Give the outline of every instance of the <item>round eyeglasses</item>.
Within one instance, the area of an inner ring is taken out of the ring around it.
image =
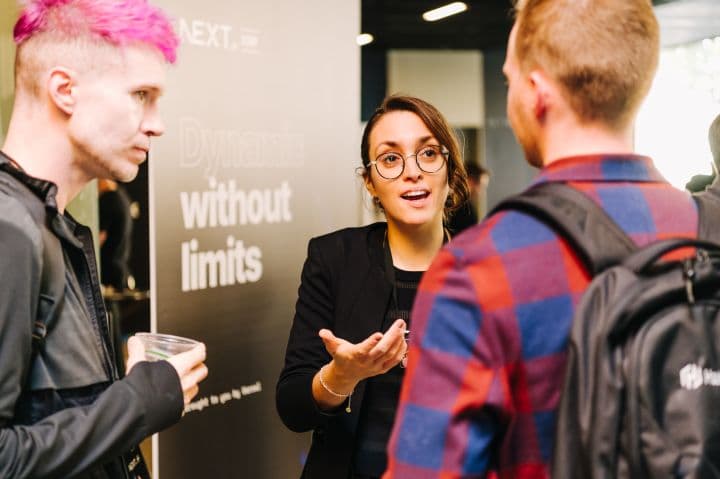
[[[436,173],[444,166],[449,156],[449,151],[444,147],[436,145],[428,145],[419,149],[416,153],[403,157],[400,153],[394,152],[386,152],[377,157],[375,161],[371,161],[365,166],[368,168],[374,165],[378,174],[383,178],[391,180],[398,178],[402,175],[405,167],[405,162],[407,158],[414,157],[417,165],[420,170],[426,173]]]

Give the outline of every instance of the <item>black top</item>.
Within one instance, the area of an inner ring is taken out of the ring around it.
[[[357,437],[357,443],[354,460],[354,472],[372,477],[380,477],[387,467],[387,459],[386,448],[392,429],[403,377],[405,371],[401,366],[396,366],[386,373],[372,378],[368,380],[359,423]],[[386,331],[396,319],[404,319],[409,328],[410,312],[423,271],[406,271],[394,268],[398,302],[397,309],[391,305],[385,315],[382,331]]]

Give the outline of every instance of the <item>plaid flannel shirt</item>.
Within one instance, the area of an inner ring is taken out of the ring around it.
[[[556,413],[564,377],[567,344],[574,308],[591,279],[568,244],[542,223],[520,212],[504,211],[490,217],[453,240],[442,249],[421,281],[412,312],[409,360],[388,452],[390,465],[382,479],[469,478],[548,478]],[[648,158],[634,155],[597,155],[562,159],[545,167],[534,182],[565,181],[592,197],[639,246],[657,239],[678,236],[695,237],[697,228],[697,209],[689,194],[669,186]]]

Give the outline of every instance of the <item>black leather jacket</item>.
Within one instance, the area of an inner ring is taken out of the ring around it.
[[[177,373],[166,361],[138,363],[126,378],[120,379],[114,364],[105,308],[102,300],[90,230],[78,224],[67,214],[59,215],[55,201],[56,185],[29,176],[14,168],[6,157],[0,153],[0,478],[127,478],[135,476],[129,472],[127,452],[144,438],[180,420],[183,405],[182,392]],[[47,326],[47,336],[34,353],[32,346],[32,329],[40,299],[43,264],[43,229],[50,229],[61,246],[64,258],[65,284],[64,291]],[[26,203],[34,197],[46,207],[47,219],[44,225],[34,219]],[[19,187],[29,188],[35,196],[18,195]]]

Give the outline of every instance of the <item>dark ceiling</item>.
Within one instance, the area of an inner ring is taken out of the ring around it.
[[[442,0],[362,0],[362,32],[372,34],[375,38],[374,46],[380,48],[443,49],[484,49],[504,44],[511,27],[511,4],[509,0],[466,0],[468,11],[434,22],[425,22],[420,15],[426,11],[451,2]]]
[[[420,17],[423,12],[451,2],[453,0],[362,0],[362,19],[361,32],[371,34],[376,38],[371,48],[388,49],[485,49],[505,46],[512,23],[512,0],[464,0],[469,9],[462,13],[434,22],[426,22]],[[668,3],[673,0],[653,0],[654,5]]]
[[[387,60],[386,51],[392,49],[459,49],[486,50],[504,48],[512,25],[512,0],[465,0],[468,11],[434,22],[425,22],[421,16],[423,12],[449,3],[454,0],[362,0],[361,32],[374,35],[374,42],[362,48],[361,111],[361,119],[366,122],[386,94]],[[653,4],[696,2],[716,3],[720,0],[653,0]],[[712,22],[718,16],[709,16]]]

